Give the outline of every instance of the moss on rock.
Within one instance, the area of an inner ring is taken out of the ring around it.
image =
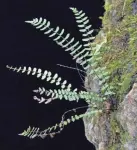
[[[102,17],[103,28],[101,30],[104,34],[107,40],[107,42],[101,47],[102,58],[99,64],[103,67],[103,66],[107,66],[107,70],[111,75],[111,79],[108,84],[115,86],[115,92],[117,93],[116,98],[120,100],[120,102],[123,98],[123,95],[127,92],[133,83],[133,77],[137,72],[137,19],[137,14],[134,14],[133,5],[133,0],[106,0],[104,8],[106,10],[104,14],[104,17]],[[97,44],[102,40],[103,42],[104,37],[99,34],[95,40],[95,44]]]
[[[112,112],[109,116],[105,113],[100,116],[93,116],[90,118],[84,118],[85,129],[86,135],[89,141],[90,141],[96,146],[97,150],[122,150],[137,149],[137,144],[136,146],[137,141],[134,139],[137,133],[134,133],[137,123],[134,118],[131,114],[135,115],[137,107],[136,102],[134,106],[128,104],[126,96],[129,91],[132,87],[133,83],[137,82],[137,0],[106,0],[104,8],[106,10],[103,17],[101,17],[103,26],[96,38],[93,45],[99,44],[106,39],[106,41],[100,49],[102,59],[98,63],[99,67],[106,67],[106,71],[110,73],[110,78],[108,81],[109,86],[113,86],[116,94],[115,98],[119,104],[118,110]],[[90,81],[94,82],[93,80],[89,79],[87,74],[87,79],[89,83],[88,89],[92,89],[92,84],[90,84]],[[92,126],[92,129],[89,129],[90,126]],[[134,124],[131,124],[133,120]],[[137,99],[136,96],[133,98]],[[102,124],[102,126],[99,125]]]

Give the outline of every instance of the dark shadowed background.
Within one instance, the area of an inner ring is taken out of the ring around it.
[[[65,128],[61,134],[56,135],[54,139],[46,138],[44,140],[37,138],[31,141],[29,138],[18,136],[18,133],[20,133],[30,125],[44,129],[57,123],[60,122],[61,116],[66,110],[81,106],[87,105],[84,101],[76,102],[72,102],[56,100],[48,105],[40,104],[33,100],[33,94],[32,90],[42,86],[48,88],[52,87],[49,84],[33,76],[28,76],[25,74],[16,73],[5,68],[6,65],[21,66],[29,66],[49,70],[54,73],[57,72],[63,79],[67,79],[74,87],[83,90],[83,83],[77,71],[57,66],[57,64],[61,64],[77,68],[75,62],[71,57],[68,52],[65,52],[63,48],[60,47],[40,31],[36,30],[33,26],[24,22],[26,20],[31,20],[37,17],[42,17],[48,19],[54,27],[58,26],[65,29],[66,33],[68,32],[79,40],[81,39],[81,35],[78,30],[73,13],[68,7],[76,7],[80,10],[83,10],[90,18],[94,29],[99,29],[101,26],[101,22],[98,17],[103,15],[104,11],[103,6],[103,0],[82,0],[80,1],[74,0],[6,0],[0,3],[0,16],[1,14],[0,29],[0,58],[1,72],[0,85],[1,89],[0,100],[0,150],[51,150],[55,149],[64,150],[94,150],[93,146],[85,137],[83,121],[81,120],[71,124]],[[84,113],[87,109],[83,109],[77,113]]]

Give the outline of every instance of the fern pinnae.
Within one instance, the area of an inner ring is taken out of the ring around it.
[[[45,94],[44,95],[49,97],[50,95],[51,97],[47,99],[43,98],[44,97],[39,98],[35,96],[34,95],[34,100],[36,100],[40,102],[38,103],[42,103],[46,101],[48,101],[44,104],[46,104],[52,101],[53,100],[58,99],[62,100],[63,99],[70,101],[77,101],[77,102],[81,99],[83,99],[88,103],[92,102],[90,101],[94,102],[99,101],[97,102],[101,102],[104,100],[96,94],[92,92],[88,92],[84,91],[77,92],[77,88],[73,90],[63,89],[59,89],[55,90],[57,89],[50,90],[52,89],[47,90],[43,87],[36,90],[34,90],[32,91],[36,93],[40,93],[40,95],[41,95]]]
[[[83,39],[81,40],[85,42],[83,46],[84,46],[86,50],[91,50],[91,40],[93,40],[96,38],[91,36],[94,30],[91,29],[92,26],[88,24],[89,22],[89,20],[87,16],[84,15],[86,15],[82,10],[80,11],[77,10],[77,8],[70,7],[70,8],[74,14],[75,16],[75,18],[79,28],[79,31],[82,33]]]
[[[42,23],[42,18],[38,19],[36,19],[38,18],[34,19],[31,21],[25,21],[26,23],[30,23],[38,29],[41,29],[42,28],[42,31],[47,30],[47,31],[43,33],[45,34],[51,34],[48,36],[53,38],[53,41],[57,42],[56,43],[64,48],[66,48],[65,51],[71,51],[76,50],[74,51],[76,52],[74,53],[71,53],[72,56],[75,56],[75,54],[76,53],[79,53],[80,50],[81,52],[82,45],[79,44],[79,41],[75,43],[73,43],[74,42],[74,38],[72,38],[69,42],[68,40],[70,36],[69,32],[65,37],[63,37],[64,31],[64,30],[63,28],[59,34],[59,27],[56,27],[56,29],[50,28],[50,22],[45,20],[45,18],[43,22]],[[89,67],[86,63],[83,63],[82,66],[84,69]],[[78,62],[81,66],[81,62],[80,64],[77,60],[77,64]],[[42,27],[44,26],[44,30]],[[86,68],[84,65],[86,64]],[[72,42],[73,44],[72,46]]]
[[[110,96],[109,98],[116,93],[112,91],[113,89],[113,87],[109,86],[111,85],[108,85],[106,81],[110,78],[110,76],[108,72],[106,71],[106,67],[102,67],[98,66],[97,68],[98,59],[99,60],[101,59],[100,54],[100,49],[102,46],[106,41],[104,39],[104,41],[100,43],[101,44],[95,46],[92,53],[92,58],[90,58],[90,62],[92,67],[92,69],[90,73],[90,74],[94,75],[94,78],[92,79],[99,79],[99,86],[101,86],[101,92],[103,92],[104,98],[101,94],[101,97],[104,99],[108,99],[108,96]]]
[[[43,98],[44,97],[39,98],[36,96],[34,96],[34,100],[40,101],[38,102],[40,103],[44,102],[46,103],[44,104],[46,104],[50,102],[55,99],[60,99],[61,101],[64,97],[65,100],[72,101],[77,101],[78,103],[79,97],[79,96],[76,91],[78,90],[76,89],[75,89],[72,91],[71,91],[67,89],[59,89],[55,90],[57,89],[52,90],[50,89],[51,90],[46,90],[43,88],[39,88],[38,90],[34,90],[35,93],[40,93],[41,96],[43,94],[49,97],[50,95],[51,97],[47,99]],[[48,102],[46,102],[45,101],[46,101]]]
[[[82,34],[83,39],[81,40],[84,42],[83,47],[84,45],[84,49],[83,53],[84,52],[88,50],[88,52],[84,55],[85,56],[81,59],[86,58],[86,61],[81,63],[82,64],[84,64],[87,60],[88,62],[88,57],[90,57],[90,52],[91,54],[90,50],[92,49],[90,42],[91,44],[91,40],[93,40],[96,38],[91,36],[94,30],[91,29],[91,27],[93,26],[89,25],[88,26],[89,20],[87,16],[86,17],[82,10],[80,11],[77,10],[77,8],[70,7],[70,8],[74,14],[75,16],[75,18],[79,28],[79,30]],[[87,69],[86,67],[85,70]]]
[[[46,99],[42,97],[40,98],[39,98],[36,96],[34,96],[33,99],[36,100],[40,103],[46,102],[44,103],[47,104],[54,100],[55,99],[57,98],[50,98]]]
[[[72,85],[69,83],[67,83],[67,80],[62,81],[62,79],[60,76],[59,78],[57,72],[53,77],[51,72],[46,70],[43,72],[42,73],[42,69],[33,68],[24,66],[23,68],[21,67],[17,68],[17,67],[8,66],[8,64],[6,67],[11,70],[23,73],[27,72],[25,73],[28,75],[35,75],[42,80],[46,80],[46,81],[51,83],[51,84],[55,83],[58,87],[59,84],[63,90],[64,88],[68,89],[71,89]]]
[[[98,62],[101,58],[100,53],[100,49],[104,41],[100,44],[95,47],[92,47],[92,53],[90,53],[91,48],[91,44],[90,41],[94,39],[94,37],[90,37],[94,30],[90,30],[91,26],[92,25],[88,25],[89,21],[88,16],[87,18],[83,12],[84,11],[79,11],[75,8],[71,8],[74,12],[76,20],[80,29],[79,31],[82,33],[83,38],[82,40],[85,44],[83,45],[79,43],[79,41],[75,42],[75,40],[73,37],[69,41],[70,35],[69,33],[65,35],[64,33],[64,29],[60,30],[58,26],[54,29],[55,28],[50,28],[50,22],[45,19],[43,20],[42,18],[38,19],[37,18],[32,20],[33,21],[26,21],[26,23],[30,23],[38,29],[45,32],[44,33],[44,34],[48,34],[56,43],[66,49],[65,50],[65,51],[69,51],[78,64],[82,65],[86,72],[90,65],[93,69],[91,74],[95,75],[94,76],[93,80],[96,78],[100,79],[99,80],[99,86],[103,85],[102,89],[104,92],[105,99],[107,98],[105,97],[115,94],[112,90],[114,88],[107,84],[106,80],[110,79],[109,78],[109,73],[105,70],[107,69],[102,67],[98,67]],[[44,72],[40,69],[28,67],[24,66],[25,67],[18,67],[20,68],[9,66],[7,64],[7,68],[17,72],[25,73],[28,75],[35,75],[42,80],[46,80],[46,81],[51,83],[52,84],[54,83],[61,86],[61,89],[50,89],[46,90],[45,88],[40,88],[32,91],[41,95],[45,94],[45,96],[50,98],[45,99],[42,95],[40,99],[36,96],[32,97],[40,103],[44,103],[47,104],[51,102],[56,99],[58,99],[62,100],[63,98],[70,101],[79,101],[79,99],[84,99],[90,105],[86,106],[87,107],[91,106],[91,103],[94,107],[93,110],[84,114],[71,116],[70,118],[66,119],[65,120],[65,116],[70,110],[66,112],[62,115],[62,119],[60,123],[46,129],[42,131],[41,132],[39,128],[33,127],[34,128],[29,127],[29,128],[19,135],[26,136],[30,138],[32,138],[39,137],[44,138],[49,135],[50,137],[54,137],[54,135],[61,132],[65,126],[72,122],[74,122],[86,116],[90,116],[98,112],[102,112],[102,110],[97,110],[97,102],[101,102],[104,101],[104,97],[100,96],[98,94],[91,92],[83,91],[77,92],[77,89],[72,90],[72,85],[67,83],[67,80],[62,81],[62,77],[58,77],[57,73],[53,76],[51,72],[46,70]],[[90,56],[92,58],[88,59],[86,59]],[[76,113],[76,109],[73,109]],[[109,90],[108,89],[109,86]]]
[[[84,114],[71,116],[72,117],[66,120],[64,120],[64,115],[62,118],[61,122],[59,124],[55,124],[55,125],[46,129],[42,131],[39,131],[39,128],[32,127],[34,128],[31,129],[30,125],[29,127],[26,131],[25,129],[24,132],[18,135],[24,136],[28,136],[26,137],[32,138],[39,137],[44,138],[49,135],[51,135],[49,136],[54,135],[59,133],[63,130],[64,126],[66,126],[72,122],[76,122],[75,121],[87,116],[91,116],[89,115],[94,114],[98,112],[102,112],[102,110],[97,110],[89,112],[88,112]],[[56,131],[58,127],[58,129],[60,130]]]

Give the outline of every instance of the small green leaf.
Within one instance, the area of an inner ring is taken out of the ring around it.
[[[54,79],[52,80],[51,80],[50,84],[51,82],[51,84],[56,82],[55,81]]]
[[[67,119],[67,123],[70,123],[72,121],[69,119]]]
[[[67,121],[64,121],[63,124],[66,125],[67,125]]]

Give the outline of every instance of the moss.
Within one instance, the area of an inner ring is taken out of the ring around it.
[[[116,91],[116,96],[119,100],[123,100],[123,95],[127,93],[132,83],[132,78],[137,72],[137,49],[136,51],[137,43],[137,15],[133,15],[132,5],[133,1],[134,0],[117,0],[112,2],[107,0],[104,7],[106,11],[103,18],[102,19],[103,24],[103,28],[100,32],[104,32],[105,35],[107,40],[107,44],[106,42],[101,49],[101,52],[102,58],[99,64],[101,67],[105,66],[107,67],[107,71],[111,74],[111,77],[109,81],[109,84],[114,86],[114,90]],[[95,44],[98,44],[98,40],[99,42],[101,39],[99,34],[95,40]],[[103,39],[105,37],[102,37],[102,41]],[[121,10],[123,11],[118,11]]]
[[[118,122],[116,119],[115,114],[115,112],[111,114],[110,122],[111,128],[111,133],[110,140],[108,148],[108,150],[114,150],[118,149],[120,150],[124,150],[124,145],[127,141],[131,139],[131,138],[127,131],[124,131],[122,127]]]
[[[93,125],[93,126],[100,123],[99,122],[99,121],[103,114],[102,112],[98,112],[93,116],[92,117],[92,121],[91,121]]]
[[[130,87],[131,79],[131,74],[126,75],[122,76],[123,80],[122,78],[123,81],[120,88],[119,93],[120,97],[121,95],[120,100],[122,100],[124,94],[126,94]]]
[[[119,138],[120,132],[120,128],[118,123],[115,118],[115,113],[112,113],[110,119],[110,123],[111,129],[110,127],[111,134],[109,143],[108,150],[116,150],[118,147]]]
[[[121,132],[120,136],[121,142],[123,145],[127,142],[127,141],[132,139],[128,132],[123,132],[125,131]]]
[[[137,19],[137,15],[133,15],[133,10],[132,6],[133,0],[112,0],[106,0],[104,8],[106,10],[104,14],[104,17],[99,17],[102,19],[103,27],[101,30],[101,33],[104,33],[105,37],[108,41],[101,47],[100,51],[102,59],[98,62],[98,66],[101,67],[106,67],[106,71],[110,73],[110,78],[108,81],[109,86],[113,86],[114,88],[114,92],[116,93],[115,97],[120,103],[123,99],[125,94],[127,94],[132,84],[136,79],[132,78],[137,74]],[[110,142],[109,143],[108,150],[114,150],[118,149],[120,150],[124,150],[124,146],[123,148],[124,143],[131,138],[128,133],[128,132],[123,130],[123,129],[117,121],[114,112],[111,112],[110,122],[111,130]],[[101,34],[98,34],[93,44],[99,44],[104,40],[104,36],[101,36]],[[94,120],[96,124],[99,118],[97,116]]]

